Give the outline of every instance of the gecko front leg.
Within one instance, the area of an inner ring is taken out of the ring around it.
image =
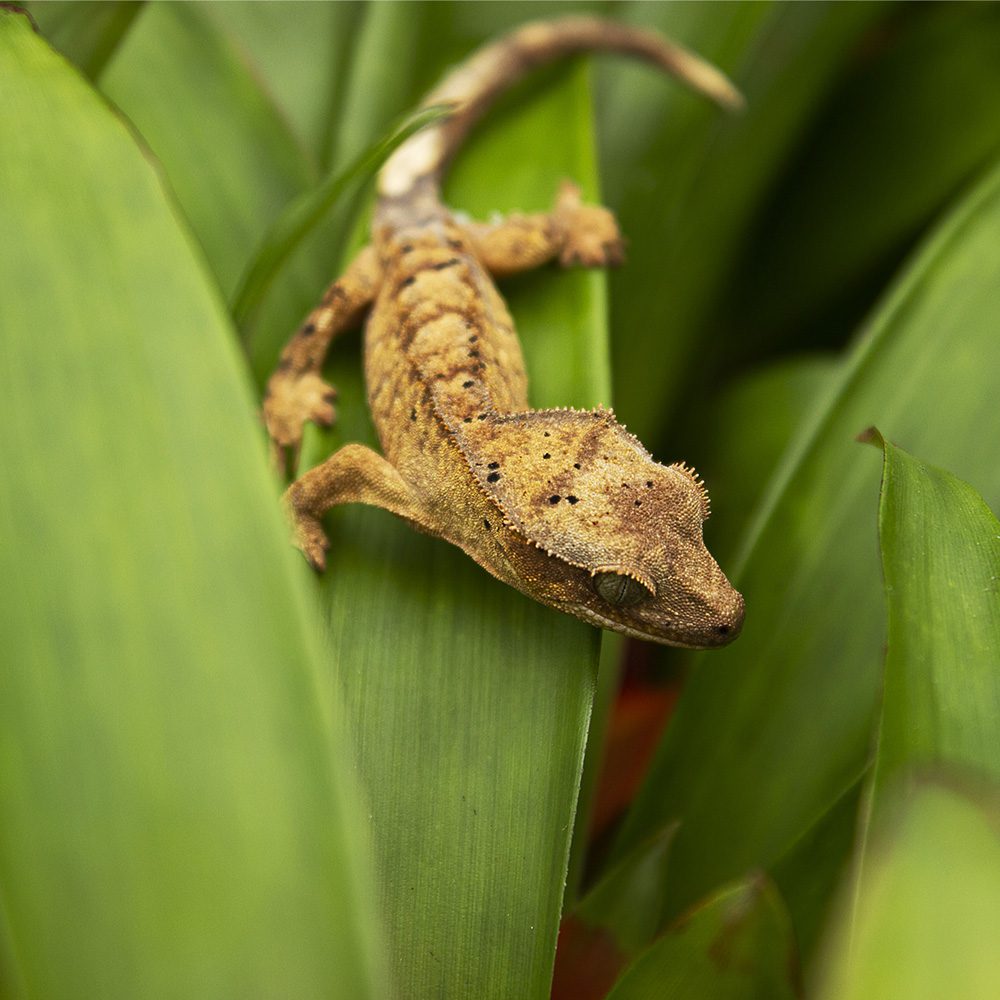
[[[289,450],[293,467],[301,444],[303,425],[310,420],[323,426],[331,426],[335,418],[334,402],[337,391],[320,377],[320,372],[330,344],[336,335],[357,325],[364,311],[371,303],[380,280],[381,268],[373,247],[366,247],[354,260],[343,275],[329,286],[320,303],[309,315],[284,348],[277,368],[268,381],[263,407],[264,419],[271,442],[272,459],[280,475],[285,475]]]
[[[301,477],[285,491],[283,503],[293,528],[293,542],[304,554],[314,569],[324,570],[329,543],[321,522],[322,515],[335,505],[346,503],[362,503],[383,508],[408,520],[429,534],[438,534],[430,518],[393,465],[368,447],[353,443],[343,446],[327,460]]]
[[[496,224],[470,223],[463,227],[480,261],[496,277],[503,277],[539,267],[557,258],[562,266],[582,265],[588,267],[618,266],[624,260],[624,242],[612,212],[602,206],[583,204],[578,186],[565,180],[560,187],[554,208],[549,213],[513,214]]]

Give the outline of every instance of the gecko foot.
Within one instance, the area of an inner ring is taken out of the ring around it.
[[[326,554],[330,546],[329,541],[319,519],[313,515],[294,512],[289,506],[288,511],[292,529],[292,544],[302,552],[312,567],[319,572],[323,572],[326,567]]]
[[[557,200],[555,214],[565,233],[565,237],[559,260],[562,266],[608,267],[620,265],[624,260],[624,242],[613,213],[601,206],[586,205],[581,202],[579,189],[571,182],[562,182]]]
[[[303,425],[310,420],[321,426],[331,427],[337,417],[333,403],[337,397],[336,390],[317,375],[311,372],[295,376],[279,370],[269,380],[263,407],[264,420],[271,442],[272,463],[281,477],[288,475],[289,457],[294,467],[301,444]]]

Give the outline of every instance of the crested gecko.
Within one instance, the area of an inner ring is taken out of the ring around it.
[[[578,188],[564,181],[550,213],[511,216],[494,224],[461,223],[441,202],[440,177],[458,145],[495,96],[530,69],[559,56],[587,50],[617,51],[647,60],[729,109],[741,105],[741,96],[718,70],[656,33],[586,16],[523,25],[477,51],[426,97],[425,105],[452,104],[451,115],[411,137],[394,152],[380,172],[371,239],[289,341],[264,394],[264,417],[276,461],[283,472],[288,452],[297,455],[304,423],[333,424],[335,392],[319,374],[331,340],[369,313],[365,334],[365,373],[368,402],[384,454],[353,442],[290,485],[283,499],[297,545],[316,569],[324,570],[328,543],[320,518],[334,505],[359,502],[385,508],[425,532],[459,546],[491,574],[540,602],[598,626],[656,642],[692,648],[720,647],[735,638],[742,626],[745,604],[703,544],[702,525],[709,511],[706,487],[687,464],[660,465],[608,410],[530,409],[523,356],[510,315],[492,280],[558,259],[562,265],[606,266],[621,263],[622,241],[610,211],[581,203]]]

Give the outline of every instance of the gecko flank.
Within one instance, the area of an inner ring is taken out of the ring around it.
[[[603,407],[592,411],[529,409],[524,361],[510,315],[492,280],[550,262],[602,266],[621,263],[623,245],[613,216],[604,208],[582,204],[576,187],[564,182],[551,213],[513,216],[491,225],[459,223],[440,200],[440,178],[456,147],[496,95],[536,65],[582,50],[609,50],[644,58],[728,108],[742,100],[722,73],[656,34],[612,22],[575,17],[529,24],[482,48],[427,96],[426,104],[453,103],[455,113],[400,145],[381,171],[371,242],[329,289],[284,350],[265,395],[264,414],[275,457],[284,471],[288,451],[297,456],[304,422],[333,423],[335,391],[320,378],[321,365],[333,336],[359,322],[366,311],[365,368],[368,402],[384,454],[350,443],[291,485],[284,496],[297,544],[315,568],[324,569],[328,544],[320,519],[335,504],[359,502],[381,507],[460,547],[491,574],[543,603],[599,626],[658,642],[697,648],[725,645],[741,631],[744,603],[704,546],[701,524],[708,515],[708,496],[699,478],[685,464],[661,465]]]

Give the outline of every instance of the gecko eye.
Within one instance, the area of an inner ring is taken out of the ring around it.
[[[600,597],[607,602],[618,607],[631,607],[651,595],[651,590],[635,579],[626,575],[610,572],[603,572],[595,575],[593,582],[594,588]]]

